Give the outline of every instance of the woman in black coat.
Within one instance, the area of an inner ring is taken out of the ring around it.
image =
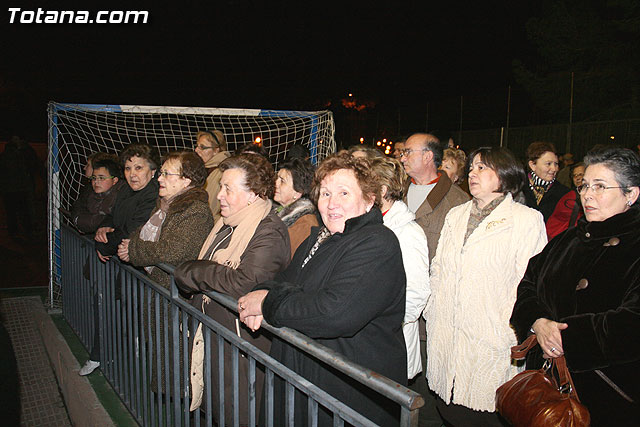
[[[125,149],[120,156],[127,184],[118,193],[111,215],[107,215],[96,232],[95,238],[96,242],[95,246],[101,261],[106,262],[109,257],[117,253],[118,245],[134,231],[148,220],[155,207],[158,194],[158,183],[155,175],[159,164],[159,158],[157,152],[152,147],[142,144],[132,144]]]
[[[240,318],[252,329],[259,329],[262,316],[273,326],[294,328],[366,368],[388,377],[401,384],[406,384],[406,351],[402,329],[405,307],[405,276],[399,244],[393,232],[383,225],[381,212],[374,202],[379,200],[379,185],[374,178],[367,160],[354,158],[347,154],[330,157],[321,164],[314,179],[314,193],[324,226],[312,228],[311,236],[301,244],[288,268],[273,280],[257,286],[254,291],[239,299]],[[398,405],[324,365],[313,358],[277,339],[272,345],[271,356],[379,425],[397,425],[399,421]],[[294,426],[307,423],[307,401],[299,392],[296,399]],[[275,382],[276,411],[284,411],[284,384]],[[319,409],[318,425],[332,425],[332,417],[325,409]],[[284,412],[275,412],[275,425],[284,424]]]
[[[637,425],[639,413],[640,383],[640,207],[638,200],[640,181],[640,158],[630,150],[614,148],[588,154],[585,158],[586,169],[582,185],[578,188],[585,214],[576,227],[567,230],[553,239],[539,255],[531,259],[526,273],[519,286],[517,299],[511,319],[519,340],[524,341],[529,333],[535,332],[542,351],[530,352],[527,362],[528,369],[538,369],[542,364],[542,358],[554,358],[564,354],[581,401],[590,411],[593,425]]]

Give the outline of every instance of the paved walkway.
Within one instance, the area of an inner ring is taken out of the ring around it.
[[[46,312],[39,297],[4,298],[0,305],[0,310],[4,316],[4,324],[11,338],[17,362],[20,381],[21,415],[21,426],[71,426],[69,418],[48,356],[42,339],[35,323],[34,312]]]

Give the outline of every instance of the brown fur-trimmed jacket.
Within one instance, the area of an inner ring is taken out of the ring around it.
[[[142,241],[139,236],[141,227],[130,235],[129,254],[131,264],[142,267],[164,262],[176,266],[185,261],[197,259],[200,248],[204,242],[213,226],[213,218],[209,207],[207,192],[200,188],[193,188],[178,196],[171,204],[161,229],[158,242]],[[158,268],[154,268],[150,275],[151,278],[167,288],[169,287],[170,279],[168,275]],[[159,198],[156,210],[159,209]]]

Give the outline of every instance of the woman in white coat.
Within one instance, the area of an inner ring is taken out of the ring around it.
[[[398,160],[390,158],[376,158],[371,161],[373,171],[381,184],[381,210],[383,214],[383,223],[394,232],[400,244],[407,283],[405,316],[403,322],[403,332],[405,339],[407,354],[408,380],[414,379],[423,369],[420,352],[418,321],[426,305],[430,294],[429,281],[429,262],[427,241],[424,231],[414,220],[415,216],[402,201],[406,178],[402,165]]]
[[[525,181],[524,169],[507,148],[479,148],[469,156],[469,188],[474,199],[450,210],[446,218],[431,269],[431,296],[425,311],[427,331],[427,379],[430,387],[438,396],[437,406],[444,420],[450,425],[479,426],[502,425],[495,411],[495,390],[522,369],[511,364],[510,347],[517,344],[516,336],[509,323],[510,316],[516,297],[517,288],[530,258],[542,250],[547,240],[543,217],[539,212],[514,201],[512,196],[520,191]]]

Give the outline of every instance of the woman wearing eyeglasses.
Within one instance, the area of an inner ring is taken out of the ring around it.
[[[201,131],[197,133],[196,140],[195,153],[198,154],[205,164],[206,169],[208,174],[204,188],[208,194],[208,201],[215,221],[221,218],[220,209],[220,204],[217,199],[217,195],[220,189],[220,181],[222,174],[218,167],[221,162],[231,155],[227,150],[227,145],[224,133],[219,130],[212,130],[210,131]]]
[[[118,248],[118,255],[121,260],[144,268],[153,280],[169,290],[170,284],[170,276],[155,265],[163,262],[176,266],[186,261],[197,259],[200,248],[213,226],[213,219],[208,203],[208,197],[203,188],[207,174],[204,163],[198,155],[191,151],[181,151],[168,154],[160,170],[158,181],[159,190],[156,208],[146,223],[135,231],[128,239],[124,239]],[[157,382],[156,354],[151,356],[153,369],[151,380],[152,389],[157,392],[166,393],[166,384],[172,382],[172,368],[165,374],[164,365],[164,355],[160,365],[161,379],[159,388]],[[150,321],[152,333],[148,339],[153,340],[153,349],[164,348],[164,311],[161,306],[159,330],[160,342],[155,341],[156,333],[155,321],[149,320],[145,311],[144,322]],[[155,299],[151,299],[151,320],[155,315]],[[180,356],[180,373],[184,362]],[[179,343],[180,354],[182,354],[182,342]]]
[[[638,201],[640,190],[640,157],[628,149],[610,148],[587,154],[584,160],[586,168],[582,183],[578,188],[585,215],[574,228],[569,229],[552,240],[539,255],[531,259],[525,275],[518,288],[518,295],[511,319],[520,342],[524,341],[531,332],[535,332],[541,351],[529,352],[527,363],[529,370],[542,367],[542,358],[554,358],[564,355],[580,398],[590,411],[592,425],[636,425],[639,413],[640,385],[640,207]]]

